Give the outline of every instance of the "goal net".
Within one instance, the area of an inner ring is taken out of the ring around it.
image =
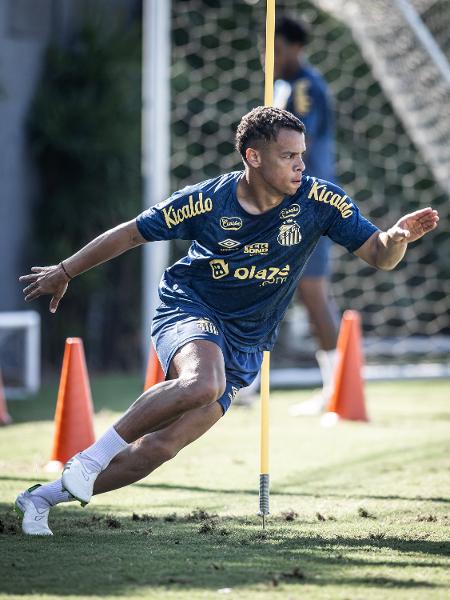
[[[40,315],[35,311],[12,311],[10,312],[0,312],[0,370],[7,398],[22,398],[35,393],[40,389]]]
[[[413,2],[356,0],[277,0],[277,13],[304,17],[311,25],[313,37],[308,48],[309,61],[323,73],[334,97],[337,128],[337,180],[358,203],[365,214],[382,228],[392,225],[402,214],[430,205],[440,210],[440,229],[413,245],[394,274],[376,271],[338,246],[333,248],[332,291],[341,312],[349,308],[361,312],[366,360],[369,364],[447,363],[450,346],[450,302],[448,236],[450,177],[450,85],[446,77],[449,53],[450,4],[446,1],[417,0]],[[241,115],[263,102],[263,75],[258,56],[257,37],[264,29],[266,2],[254,0],[172,0],[171,147],[171,184],[172,190],[241,166],[233,147],[234,132]],[[272,361],[275,367],[313,367],[316,346],[303,308],[294,301],[284,321]],[[182,244],[174,243],[171,258],[176,258],[183,249]]]

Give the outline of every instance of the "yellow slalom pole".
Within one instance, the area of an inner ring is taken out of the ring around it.
[[[270,368],[270,352],[265,350],[261,370],[261,419],[260,442],[260,480],[259,503],[259,513],[262,517],[263,523],[263,528],[265,528],[265,518],[269,513],[269,420]],[[265,50],[265,81],[264,102],[265,106],[271,106],[273,102],[274,72],[274,47],[275,25],[275,0],[267,0],[266,17]]]
[[[274,88],[274,47],[275,25],[275,0],[267,0],[266,26],[265,41],[265,78],[264,101],[264,106],[272,106],[273,102]]]

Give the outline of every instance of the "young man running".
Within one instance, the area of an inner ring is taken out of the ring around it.
[[[236,146],[244,161],[244,171],[229,173],[184,189],[130,221],[104,233],[58,265],[32,268],[32,273],[19,278],[28,284],[24,291],[27,302],[46,294],[51,296],[50,311],[55,312],[72,278],[144,242],[177,238],[194,240],[186,256],[165,271],[159,288],[161,304],[157,310],[152,329],[153,342],[166,375],[166,380],[143,393],[106,433],[91,446],[71,459],[65,467],[61,479],[41,486],[35,486],[17,496],[16,505],[23,512],[22,531],[32,535],[52,535],[48,525],[49,510],[53,505],[75,499],[87,504],[92,496],[136,482],[146,476],[212,427],[227,410],[240,387],[249,385],[259,371],[263,350],[271,350],[276,337],[278,326],[296,289],[304,264],[321,236],[326,235],[376,268],[390,270],[401,260],[409,244],[437,227],[438,215],[431,207],[404,216],[384,233],[360,215],[358,208],[341,188],[322,180],[301,176],[304,170],[305,130],[301,121],[286,110],[259,106],[241,118],[236,135]]]

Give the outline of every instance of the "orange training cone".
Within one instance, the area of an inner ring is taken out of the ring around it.
[[[150,350],[148,363],[145,381],[144,387],[144,391],[161,382],[165,380],[165,375],[163,370],[160,364],[159,359],[155,350],[152,343],[150,345]]]
[[[68,338],[66,341],[55,415],[55,429],[52,452],[47,467],[49,471],[59,470],[73,455],[91,445],[95,440],[93,424],[93,409],[89,382],[82,340],[78,338]]]
[[[12,419],[8,412],[2,377],[1,370],[0,372],[0,425],[7,425],[11,423]]]
[[[323,424],[331,424],[339,418],[351,420],[368,421],[365,403],[362,370],[363,363],[360,318],[357,311],[347,310],[343,315],[337,345],[337,358],[333,378],[333,389],[326,413],[323,418]]]

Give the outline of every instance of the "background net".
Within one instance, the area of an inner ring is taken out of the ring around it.
[[[448,236],[449,137],[445,128],[450,119],[445,78],[421,46],[397,8],[398,19],[384,29],[394,9],[393,2],[361,0],[353,2],[278,0],[276,12],[301,16],[312,25],[313,38],[308,49],[309,60],[324,74],[334,96],[337,127],[337,180],[358,203],[364,213],[382,228],[390,226],[404,213],[429,205],[439,208],[441,217],[440,230],[413,245],[394,274],[375,271],[336,245],[333,251],[332,291],[340,310],[351,308],[360,311],[363,325],[366,357],[369,362],[425,360],[444,360],[450,347],[450,306]],[[264,31],[265,1],[174,0],[172,6],[172,153],[171,172],[173,189],[240,167],[239,158],[233,149],[234,130],[242,114],[263,102],[263,77],[257,49],[257,36]],[[302,307],[294,302],[285,320],[273,358],[274,365],[295,366],[312,364],[315,345]],[[449,55],[450,3],[416,0],[414,4],[434,41],[441,49],[444,57]],[[183,245],[173,244],[173,258],[180,254]],[[414,132],[415,122],[425,134]],[[391,82],[398,76],[398,90]]]
[[[14,387],[18,387],[23,386],[25,377],[24,370],[25,340],[25,335],[23,330],[12,329],[3,326],[0,330],[0,356],[1,372],[3,381]]]

